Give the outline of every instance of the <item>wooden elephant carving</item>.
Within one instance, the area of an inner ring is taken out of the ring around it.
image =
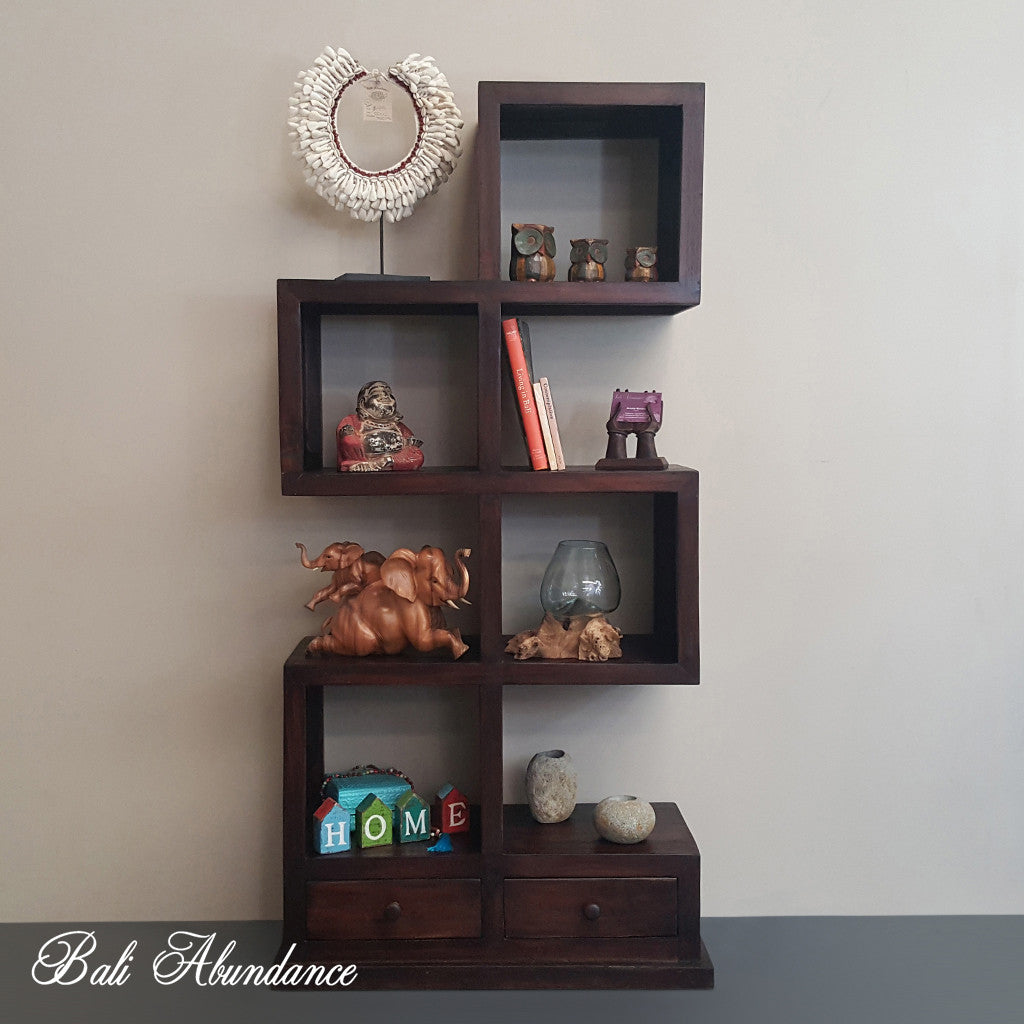
[[[380,579],[380,567],[386,558],[378,551],[365,552],[357,543],[346,541],[331,544],[315,559],[310,562],[304,545],[297,542],[303,566],[323,572],[333,572],[332,583],[318,590],[305,606],[311,610],[324,600],[330,600],[339,605],[345,597],[361,590],[370,583]]]
[[[359,547],[359,554],[336,572],[347,572],[361,559],[372,567],[359,570],[366,582],[352,586],[353,581],[344,577],[341,585],[323,597],[339,604],[338,611],[324,623],[321,635],[311,641],[306,653],[329,653],[346,655],[397,654],[410,647],[423,652],[449,648],[456,659],[468,649],[458,629],[448,629],[441,608],[442,604],[458,610],[457,600],[468,604],[469,573],[464,561],[472,552],[467,548],[457,550],[453,567],[441,549],[427,545],[418,552],[405,548],[398,549],[377,565],[374,552],[364,553]],[[339,561],[345,561],[350,551],[339,552]],[[315,607],[320,591],[308,607]],[[326,565],[333,565],[333,556],[328,556]],[[315,559],[308,567],[318,567]]]

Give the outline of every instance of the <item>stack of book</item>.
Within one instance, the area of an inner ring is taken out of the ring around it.
[[[531,465],[534,470],[565,470],[565,464],[549,382],[546,377],[534,378],[528,324],[519,318],[507,318],[502,321],[502,330],[522,427]]]

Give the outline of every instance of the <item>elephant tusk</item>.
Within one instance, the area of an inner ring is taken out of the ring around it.
[[[445,602],[446,605],[455,610],[459,610],[458,605],[451,598]]]
[[[467,599],[468,598],[463,597],[459,600],[464,604],[471,607],[472,603],[472,602]]]

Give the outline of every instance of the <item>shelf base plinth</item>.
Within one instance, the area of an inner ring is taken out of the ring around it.
[[[595,464],[595,469],[603,471],[626,471],[630,470],[651,471],[662,471],[667,469],[669,465],[668,460],[663,457],[652,457],[646,458],[634,457],[628,458],[603,458]]]
[[[277,991],[300,990],[541,990],[556,989],[579,990],[708,990],[714,988],[714,966],[702,941],[699,959],[688,961],[661,961],[622,963],[536,962],[503,962],[497,957],[483,957],[473,962],[425,962],[405,961],[390,953],[386,959],[344,959],[343,964],[356,963],[355,976],[350,985],[308,983],[273,985]],[[317,965],[329,969],[341,962],[317,952],[317,942],[296,943],[283,943],[274,961],[278,963],[288,954],[287,965],[305,967]],[[335,970],[335,979],[342,976],[342,970]]]

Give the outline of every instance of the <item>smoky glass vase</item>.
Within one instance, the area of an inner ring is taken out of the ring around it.
[[[619,577],[607,547],[603,542],[587,540],[563,540],[559,544],[546,570],[541,587],[541,601],[543,608],[555,618],[563,621],[577,617],[591,617],[612,612],[618,607],[621,594]]]

